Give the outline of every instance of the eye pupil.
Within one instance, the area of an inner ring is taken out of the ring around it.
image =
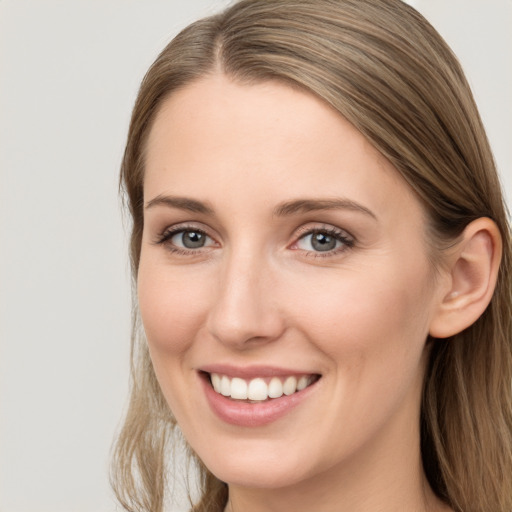
[[[187,231],[182,234],[182,240],[183,246],[190,249],[195,248],[203,247],[205,243],[205,237],[203,233],[191,231]]]
[[[329,251],[335,249],[337,240],[332,236],[328,235],[324,233],[314,233],[311,238],[311,244],[314,249],[318,251]]]

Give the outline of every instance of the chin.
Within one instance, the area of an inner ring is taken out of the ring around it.
[[[288,448],[286,454],[270,447],[256,446],[249,450],[247,446],[240,446],[241,443],[232,443],[231,449],[205,453],[197,452],[205,466],[220,480],[228,484],[243,487],[276,489],[296,484],[308,477],[308,470],[305,464],[304,454],[293,455]]]
[[[305,479],[307,475],[298,473],[296,466],[292,468],[285,466],[275,466],[270,464],[261,465],[252,461],[243,463],[230,465],[221,464],[213,466],[210,470],[218,479],[232,486],[249,488],[274,489],[288,487],[298,483]]]

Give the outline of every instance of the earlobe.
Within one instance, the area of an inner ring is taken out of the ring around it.
[[[443,293],[430,325],[430,335],[437,338],[445,338],[455,335],[473,324],[483,313],[487,307],[492,297],[496,283],[502,252],[502,240],[498,227],[490,218],[479,218],[469,224],[465,229],[460,240],[450,255],[445,277],[449,280],[448,292]]]

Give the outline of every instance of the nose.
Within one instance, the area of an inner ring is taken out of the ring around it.
[[[238,350],[244,350],[277,340],[282,334],[285,328],[285,319],[273,293],[273,289],[275,282],[269,265],[265,263],[264,259],[249,255],[247,250],[245,254],[233,254],[223,265],[216,283],[217,289],[213,295],[214,303],[209,312],[207,323],[207,327],[211,335],[220,342]]]

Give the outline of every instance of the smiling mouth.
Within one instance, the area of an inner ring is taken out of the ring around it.
[[[206,373],[209,381],[215,392],[225,397],[238,401],[244,401],[248,403],[261,403],[282,397],[283,395],[288,396],[296,394],[310,386],[320,379],[320,375],[316,374],[294,375],[280,377],[276,376],[269,378],[259,377],[251,379],[244,379],[237,377],[230,377],[216,373]]]

